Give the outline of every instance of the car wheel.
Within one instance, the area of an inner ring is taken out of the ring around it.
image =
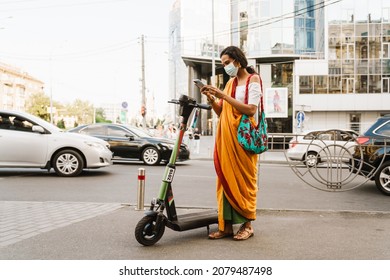
[[[390,196],[390,161],[386,161],[388,162],[385,162],[380,166],[379,167],[377,171],[376,170],[375,179],[376,187],[384,194]]]
[[[64,177],[72,177],[77,176],[82,172],[84,165],[84,161],[81,155],[77,152],[73,150],[63,150],[55,154],[55,155],[52,162],[52,165],[57,175]]]
[[[159,158],[161,157],[159,151],[154,147],[148,147],[144,149],[142,153],[142,158],[143,162],[147,165],[155,165],[159,164],[161,159]]]
[[[310,151],[312,152],[307,152],[307,153],[303,162],[307,167],[313,167],[317,165],[320,161],[320,159],[317,153]]]

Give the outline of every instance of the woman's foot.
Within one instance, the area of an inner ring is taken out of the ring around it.
[[[233,236],[233,232],[223,231],[217,230],[219,231],[213,232],[208,235],[209,239],[219,239],[227,237]]]
[[[221,238],[233,236],[233,227],[229,224],[225,229],[224,231],[219,230],[215,232],[213,232],[208,235],[209,239],[221,239]]]
[[[254,235],[254,231],[253,228],[250,223],[244,223],[240,228],[236,234],[234,235],[233,239],[237,241],[246,240]]]

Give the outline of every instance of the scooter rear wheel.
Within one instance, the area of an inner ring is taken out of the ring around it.
[[[135,236],[137,241],[141,244],[145,246],[149,246],[153,245],[159,241],[163,235],[165,230],[165,227],[164,222],[157,226],[156,224],[156,220],[157,216],[153,217],[154,216],[145,216],[138,222],[136,227],[135,230]]]

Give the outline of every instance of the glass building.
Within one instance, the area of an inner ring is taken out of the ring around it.
[[[212,56],[214,56],[217,66],[214,80],[216,85],[222,88],[229,78],[222,69],[218,67],[220,50],[229,45],[236,45],[245,51],[251,65],[255,66],[261,75],[265,90],[276,88],[286,89],[287,95],[287,113],[282,116],[268,115],[269,131],[285,133],[318,128],[352,128],[360,132],[379,116],[390,112],[386,105],[390,100],[390,61],[390,37],[389,32],[390,2],[383,0],[345,0],[341,1],[329,0],[215,0],[214,16],[211,12],[211,1],[176,0],[176,16],[171,16],[171,52],[171,60],[178,64],[170,69],[171,77],[176,79],[175,90],[171,90],[175,96],[182,92],[188,92],[200,101],[202,98],[191,82],[193,78],[199,78],[211,84],[212,68]],[[302,126],[298,127],[296,117],[299,111],[305,112],[306,117]],[[210,115],[203,116],[202,125],[210,132]],[[214,45],[212,41],[212,18],[214,18]]]
[[[299,104],[309,109],[308,116],[307,128],[314,128],[321,127],[351,128],[361,133],[378,117],[390,112],[390,108],[384,104],[389,104],[390,98],[390,58],[389,54],[390,38],[390,1],[370,0],[350,1],[346,0],[328,7],[327,12],[326,30],[327,42],[325,60],[317,61],[317,65],[312,62],[303,60],[296,63],[297,77],[297,85],[294,98],[295,104]],[[319,64],[325,67],[312,69]]]

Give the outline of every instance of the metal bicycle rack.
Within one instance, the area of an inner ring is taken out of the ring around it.
[[[367,146],[359,144],[354,136],[347,131],[339,130],[328,130],[322,131],[315,135],[306,143],[299,143],[295,145],[306,145],[306,150],[302,161],[289,159],[286,150],[284,153],[287,161],[293,172],[302,180],[307,184],[314,188],[322,191],[335,192],[340,192],[354,189],[364,184],[375,176],[376,172],[379,168],[376,168],[363,160],[363,151]],[[336,134],[341,133],[348,135],[347,140],[337,140],[337,138],[329,139],[325,137],[332,133]],[[379,167],[384,161],[385,157],[382,157]],[[386,152],[386,147],[380,147],[385,149]],[[365,171],[363,173],[363,166]]]

